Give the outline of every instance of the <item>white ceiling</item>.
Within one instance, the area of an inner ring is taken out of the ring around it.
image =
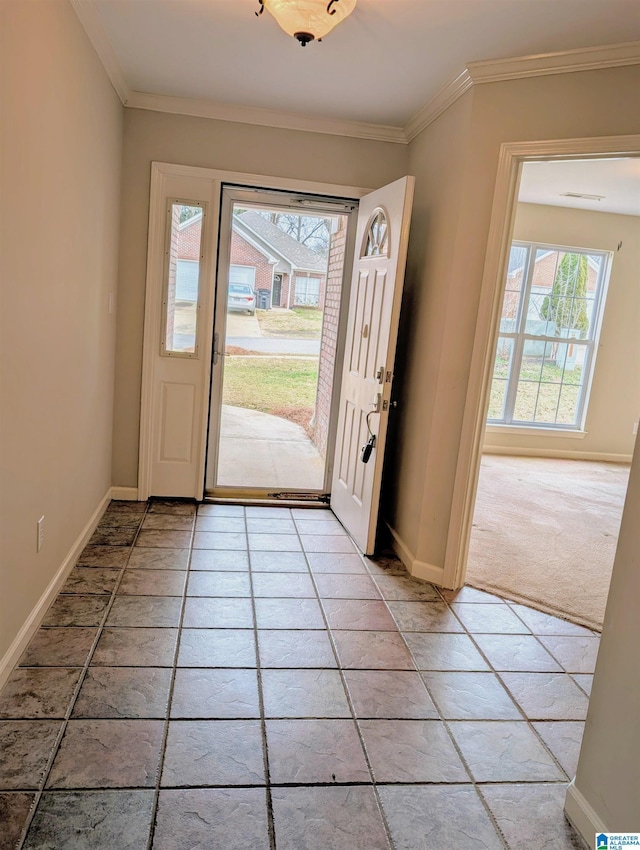
[[[303,48],[280,29],[268,13],[256,18],[257,0],[75,0],[74,4],[94,7],[129,90],[321,117],[401,127],[448,82],[463,71],[467,62],[515,57],[640,40],[640,3],[636,0],[360,0],[353,14],[322,41]]]
[[[542,204],[622,214],[640,216],[640,158],[580,160],[554,162],[528,162],[523,165],[519,196],[519,202]],[[567,192],[603,196],[601,200],[568,198],[563,195]]]

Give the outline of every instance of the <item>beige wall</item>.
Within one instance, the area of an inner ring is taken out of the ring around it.
[[[576,789],[610,832],[637,832],[640,828],[640,735],[637,730],[640,713],[640,681],[638,655],[640,643],[640,620],[637,609],[640,591],[640,452],[635,452],[623,514],[599,652],[575,783]],[[594,834],[585,834],[585,838],[591,843]],[[576,825],[582,826],[572,810]]]
[[[432,430],[438,417],[435,388],[448,366],[441,359],[444,325],[451,276],[450,247],[454,242],[459,211],[473,100],[470,92],[461,98],[411,144],[408,170],[416,179],[407,268],[398,341],[394,394],[399,406],[391,416],[385,479],[383,512],[399,532],[410,551],[416,554],[421,527],[437,519],[424,517],[422,511],[422,490],[425,484],[424,473],[431,444]]]
[[[402,145],[232,123],[128,108],[125,113],[121,239],[114,433],[113,481],[115,485],[137,487],[137,477],[146,257],[151,162],[156,161],[280,177],[375,188],[406,174],[408,152],[406,146]]]
[[[448,109],[410,145],[410,170],[416,177],[418,195],[422,198],[419,224],[411,229],[410,268],[417,268],[420,279],[416,282],[423,290],[421,298],[433,305],[437,315],[426,316],[427,308],[418,311],[414,327],[401,343],[399,369],[405,373],[402,391],[400,462],[390,472],[395,499],[388,509],[388,521],[417,560],[440,568],[444,565],[454,480],[463,420],[500,144],[506,142],[640,133],[640,111],[637,107],[640,87],[640,67],[636,66],[478,85],[464,99],[471,99],[469,121],[459,120],[449,133],[440,129],[453,119]],[[455,172],[441,184],[441,191],[431,192],[430,187],[438,184],[435,162]],[[465,134],[462,140],[451,131]]]
[[[612,266],[585,427],[587,434],[583,439],[564,438],[557,432],[542,436],[490,431],[485,434],[484,449],[509,449],[559,452],[580,453],[586,458],[605,455],[629,459],[634,446],[633,425],[640,416],[640,274],[640,217],[618,215],[532,204],[518,204],[513,239],[603,250],[613,252]]]
[[[2,132],[1,205],[2,268],[1,273],[1,398],[0,661],[110,487],[115,316],[108,313],[109,293],[115,291],[117,264],[122,108],[97,57],[67,0],[2,0],[1,7]],[[36,521],[44,513],[46,526],[44,548],[36,555]]]

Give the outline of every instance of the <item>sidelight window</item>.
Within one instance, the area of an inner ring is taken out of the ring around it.
[[[161,353],[166,355],[192,357],[197,354],[197,325],[200,273],[202,262],[202,232],[204,211],[202,205],[178,202],[168,203],[165,252],[165,286],[163,304],[163,333],[161,337]]]

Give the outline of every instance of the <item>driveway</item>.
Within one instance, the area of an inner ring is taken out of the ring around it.
[[[227,337],[227,345],[234,346],[252,351],[268,354],[309,355],[320,355],[320,339],[275,338],[233,337]]]
[[[245,313],[231,312],[227,314],[227,321],[226,332],[229,343],[232,344],[228,337],[239,338],[258,338],[262,337],[257,317]]]
[[[229,313],[227,316],[226,345],[266,354],[281,354],[310,356],[318,356],[320,352],[320,339],[307,339],[267,337],[262,336],[257,317],[239,313]]]

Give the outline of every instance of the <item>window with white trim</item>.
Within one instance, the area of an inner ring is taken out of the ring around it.
[[[294,301],[294,306],[305,306],[318,307],[320,300],[320,279],[318,278],[295,276]]]
[[[603,252],[514,241],[511,248],[496,351],[488,414],[488,423],[571,430],[583,427],[597,338],[604,299],[604,286],[608,270],[610,254]]]

